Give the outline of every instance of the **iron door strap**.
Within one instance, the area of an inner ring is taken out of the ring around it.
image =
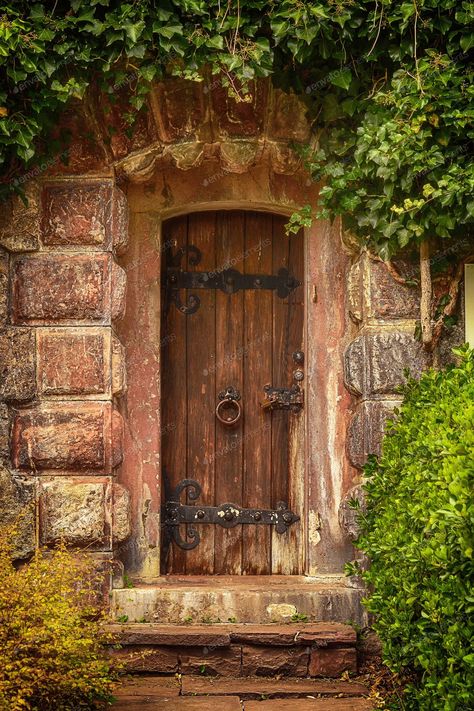
[[[236,269],[228,268],[202,272],[196,271],[186,271],[181,268],[180,263],[183,256],[188,252],[189,264],[196,265],[201,261],[201,251],[193,245],[188,245],[187,250],[179,249],[176,255],[170,255],[166,276],[168,300],[175,303],[176,307],[183,313],[188,315],[196,312],[200,304],[200,299],[195,293],[188,296],[186,305],[182,303],[179,292],[183,289],[189,290],[208,289],[218,289],[227,294],[233,294],[241,290],[275,290],[278,297],[284,299],[295,289],[300,286],[300,282],[283,267],[275,275],[257,274],[243,274]]]
[[[251,508],[244,508],[232,503],[225,503],[218,506],[199,506],[180,503],[180,498],[183,491],[187,491],[188,500],[196,501],[201,493],[201,486],[197,481],[190,479],[184,479],[179,483],[170,499],[165,502],[164,509],[164,524],[169,530],[173,539],[178,546],[186,550],[190,550],[196,547],[200,541],[200,536],[195,526],[199,524],[215,524],[229,529],[241,524],[254,525],[273,525],[277,533],[284,534],[292,524],[300,520],[299,516],[292,512],[284,502],[278,502],[276,509]],[[183,524],[187,524],[186,535],[189,540],[183,540],[178,527]]]

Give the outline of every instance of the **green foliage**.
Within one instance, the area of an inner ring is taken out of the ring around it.
[[[380,460],[372,459],[366,468],[367,512],[360,518],[362,531],[357,544],[370,558],[370,569],[362,575],[372,591],[366,606],[376,617],[375,627],[383,642],[385,658],[391,669],[416,680],[407,688],[405,708],[426,711],[456,711],[474,708],[474,559],[474,352],[464,347],[454,352],[461,358],[460,364],[443,371],[430,371],[423,374],[419,382],[409,379],[404,400],[397,418],[388,429]]]
[[[103,621],[96,604],[95,581],[91,562],[84,555],[71,553],[62,547],[48,553],[38,552],[29,564],[17,569],[13,565],[9,543],[11,536],[11,530],[0,530],[0,709],[7,711],[76,711],[80,709],[95,708],[95,702],[109,702],[115,674],[104,652],[104,645],[111,641],[104,632]]]
[[[332,217],[340,214],[358,237],[385,258],[409,243],[415,244],[424,238],[457,236],[473,218],[473,71],[472,64],[474,4],[468,0],[411,0],[407,2],[356,0],[250,0],[224,3],[219,0],[138,0],[134,3],[117,0],[67,0],[32,4],[26,0],[6,0],[0,20],[0,169],[4,174],[4,191],[22,187],[14,182],[15,176],[43,155],[64,155],[65,136],[50,140],[59,110],[70,100],[86,98],[89,86],[98,85],[114,102],[121,87],[131,90],[129,120],[146,108],[146,95],[153,80],[175,74],[197,82],[213,74],[237,100],[246,101],[251,80],[271,76],[276,85],[304,96],[318,136],[317,150],[308,149],[306,157],[316,179],[323,179],[322,214]]]

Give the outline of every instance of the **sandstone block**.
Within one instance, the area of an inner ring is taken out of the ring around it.
[[[419,311],[420,293],[418,288],[403,285],[399,283],[392,277],[383,263],[368,259],[369,279],[369,293],[368,316],[372,317],[386,319],[419,318]],[[410,263],[398,262],[396,266],[402,276],[408,276],[416,277],[416,271]]]
[[[405,382],[404,369],[408,368],[413,376],[418,376],[428,364],[427,356],[419,342],[415,340],[411,333],[390,331],[372,334],[361,335],[349,344],[344,355],[345,384],[355,394],[365,397],[378,394],[396,393],[400,385]]]
[[[4,250],[0,249],[0,327],[2,328],[7,324],[8,318],[8,303],[9,281],[9,262],[7,253]]]
[[[245,676],[271,676],[278,675],[298,677],[306,677],[308,670],[309,648],[304,646],[290,647],[278,647],[270,648],[253,645],[247,645],[242,647],[242,674]]]
[[[399,404],[391,401],[365,401],[359,404],[351,421],[348,429],[347,446],[348,455],[351,462],[356,468],[362,468],[366,462],[369,454],[379,455],[381,451],[381,444],[387,419],[393,417],[393,410],[395,406]]]
[[[10,410],[6,404],[2,403],[0,406],[0,458],[6,462],[8,462],[10,457],[10,429],[11,423]]]
[[[131,530],[130,492],[122,486],[118,484],[113,484],[112,491],[112,532],[114,543],[120,543],[124,541],[131,535]]]
[[[357,673],[357,656],[355,648],[344,648],[346,649],[329,648],[325,649],[319,648],[311,652],[309,664],[309,675],[313,677],[325,677],[334,678],[339,677],[343,672]]]
[[[47,405],[27,410],[16,411],[13,424],[12,441],[12,457],[16,467],[24,469],[53,470],[83,470],[110,473],[118,454],[114,450],[121,450],[121,442],[114,442],[112,437],[119,435],[118,428],[113,429],[111,405],[107,403],[74,404],[61,404],[55,405]],[[121,419],[115,412],[115,419]]]
[[[112,370],[111,376],[112,380],[112,391],[113,395],[118,396],[122,395],[126,389],[126,377],[125,354],[125,350],[119,339],[114,336],[112,338],[112,362],[111,366]]]
[[[14,179],[14,183],[24,191],[27,201],[26,205],[22,198],[16,194],[10,198],[0,211],[0,245],[13,252],[33,251],[39,248],[40,226],[40,191],[39,184],[33,180],[29,180],[26,174]]]
[[[37,374],[39,391],[44,396],[83,396],[106,397],[110,395],[110,363],[111,341],[110,331],[106,328],[100,329],[87,328],[71,330],[61,329],[39,329],[37,339]]]
[[[32,329],[8,327],[0,331],[0,400],[23,401],[33,398],[36,392],[35,363],[35,337]]]
[[[114,187],[111,181],[69,181],[45,186],[43,193],[43,243],[47,246],[85,246],[99,250],[109,250],[117,246],[119,250],[126,246],[128,225],[127,220],[127,207],[125,197],[121,191]]]
[[[241,650],[240,646],[233,646],[229,648],[215,648],[211,646],[207,647],[193,647],[180,649],[179,654],[179,663],[180,671],[185,674],[215,675],[231,677],[239,676],[241,672]]]
[[[131,672],[166,673],[170,674],[178,672],[178,655],[176,649],[163,647],[127,646],[127,649],[114,650],[110,653],[114,659],[123,663],[126,671]]]
[[[0,464],[0,526],[14,526],[13,542],[13,555],[15,559],[25,559],[33,553],[35,546],[35,482],[10,471]]]
[[[13,318],[15,323],[35,324],[39,325],[61,323],[83,323],[110,324],[113,317],[119,317],[124,307],[125,275],[109,254],[42,254],[18,257],[13,266]]]
[[[347,538],[352,541],[356,540],[359,534],[360,528],[358,518],[360,514],[364,512],[365,508],[365,493],[362,485],[357,485],[350,489],[343,498],[340,504],[338,513],[339,523]],[[350,500],[355,500],[359,501],[360,509],[355,509],[350,506]]]
[[[106,536],[106,494],[104,482],[86,482],[59,477],[42,483],[40,504],[41,508],[41,526],[43,542],[49,544],[62,540],[68,544],[80,546],[89,545],[95,546],[104,543]]]

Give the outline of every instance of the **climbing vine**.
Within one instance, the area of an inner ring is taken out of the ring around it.
[[[467,239],[474,215],[474,173],[473,169],[474,119],[473,95],[474,3],[464,0],[317,0],[129,0],[61,0],[32,4],[26,0],[6,0],[0,16],[0,164],[2,193],[21,188],[14,176],[48,154],[63,154],[61,138],[51,138],[60,110],[72,99],[85,101],[93,86],[113,96],[116,86],[130,86],[130,121],[145,108],[151,83],[169,74],[201,82],[210,72],[239,102],[248,100],[252,81],[267,76],[279,87],[300,93],[314,122],[315,141],[302,152],[314,179],[323,182],[319,215],[331,218],[342,215],[344,225],[375,255],[387,262],[402,249],[421,248],[420,264],[424,291],[423,342],[431,348],[435,339],[430,310],[439,308],[431,296],[430,254],[445,240]],[[312,208],[305,206],[300,218],[307,223]],[[452,265],[451,282],[456,284],[457,264]],[[289,228],[298,229],[299,219],[296,214]]]

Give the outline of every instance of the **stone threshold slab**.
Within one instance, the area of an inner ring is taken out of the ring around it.
[[[356,645],[356,632],[351,626],[340,623],[322,622],[320,623],[276,624],[204,624],[172,625],[147,623],[113,624],[108,626],[108,630],[117,637],[122,645],[204,646],[227,647],[236,642],[268,646],[290,646],[304,644],[324,647],[336,645]]]
[[[298,699],[297,711],[371,711],[373,708],[372,704],[366,699],[357,699]],[[295,711],[295,701],[292,699],[278,699],[267,701],[247,701],[244,705],[244,711]]]
[[[349,620],[362,627],[368,626],[367,614],[361,603],[364,591],[349,585],[347,579],[343,582],[340,578],[322,579],[307,578],[300,576],[214,576],[210,578],[166,579],[159,585],[140,585],[135,588],[113,589],[111,611],[115,619],[125,618],[129,622],[146,622],[166,624],[182,624],[190,620],[193,625],[205,623],[226,623],[230,619],[239,624],[250,623],[255,624],[289,622],[294,615],[306,615],[311,622],[334,622],[345,623]]]

